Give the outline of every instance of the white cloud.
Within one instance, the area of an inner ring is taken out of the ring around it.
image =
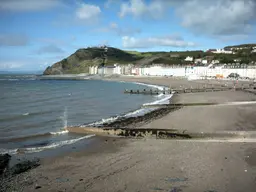
[[[40,70],[41,69],[45,69],[47,66],[52,65],[48,62],[45,62],[39,65]]]
[[[15,11],[38,11],[45,10],[62,5],[62,1],[60,0],[1,0],[0,3],[0,10]]]
[[[127,36],[123,36],[125,37],[122,37],[122,43],[124,48],[150,48],[159,46],[178,47],[193,47],[197,45],[193,42],[187,42],[183,40],[180,36],[172,36],[160,37],[156,37],[140,38],[142,39]]]
[[[133,26],[120,27],[117,23],[113,22],[109,24],[109,26],[101,28],[99,28],[95,30],[92,31],[94,31],[103,33],[112,32],[120,36],[124,36],[137,34],[141,32],[141,30],[137,28],[131,27]]]
[[[77,40],[76,36],[72,35],[71,38],[71,40],[72,42]]]
[[[136,34],[141,32],[141,30],[137,28],[134,28],[130,26],[128,26],[124,28],[118,26],[118,24],[117,24],[113,22],[114,23],[111,23],[109,27],[110,31],[112,31],[116,33],[121,36],[130,35]]]
[[[172,9],[176,12],[176,15],[180,21],[181,26],[190,30],[195,34],[204,34],[213,37],[221,37],[225,38],[231,35],[240,35],[251,34],[255,27],[256,15],[256,0],[187,0],[153,0],[149,1],[143,0],[130,0],[127,2],[123,2],[121,5],[119,15],[120,17],[124,17],[128,15],[131,15],[137,18],[151,18],[155,19],[162,18],[169,19],[165,14],[165,17],[162,16],[169,10]]]
[[[119,0],[107,0],[104,4],[105,9],[106,8],[110,8],[111,6],[112,5],[117,2],[119,2]]]
[[[63,54],[59,54],[57,55],[48,56],[42,55],[42,57],[41,57],[37,55],[25,56],[23,57],[15,56],[8,58],[0,58],[0,72],[1,70],[6,71],[35,71],[44,69],[48,66],[53,64],[68,56],[69,55]]]
[[[79,8],[76,11],[76,15],[78,19],[85,20],[89,20],[94,19],[98,17],[100,15],[101,11],[100,7],[90,4],[86,4],[84,3],[82,4],[81,4]]]
[[[62,53],[64,52],[61,48],[53,44],[49,44],[51,45],[44,46],[38,49],[37,52],[39,54],[49,54]]]
[[[52,44],[56,45],[61,46],[67,45],[67,42],[63,40],[54,38],[39,38],[38,41],[44,43],[48,44]]]
[[[148,18],[149,17],[156,19],[161,18],[166,9],[166,2],[164,1],[158,0],[154,0],[147,4],[146,4],[144,0],[130,0],[127,4],[127,2],[122,3],[121,6],[119,14],[120,17],[123,17],[130,14],[136,17],[144,17],[144,16]]]
[[[191,30],[196,33],[202,33],[215,36],[228,35],[236,35],[245,34],[249,33],[252,27],[251,22],[256,19],[256,0],[214,0],[216,1],[209,0],[184,0],[183,3],[176,4],[177,12],[178,16],[181,18],[182,22],[181,21],[182,26]]]
[[[19,69],[25,64],[19,61],[3,61],[1,62],[0,63],[0,70],[12,70]]]
[[[29,41],[28,37],[26,35],[22,34],[0,34],[0,46],[24,46],[28,45]]]

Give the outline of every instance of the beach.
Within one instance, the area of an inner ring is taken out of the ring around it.
[[[126,191],[166,191],[170,192],[185,191],[201,191],[205,192],[216,191],[256,191],[256,157],[255,138],[249,135],[242,135],[234,139],[230,137],[222,139],[218,138],[188,139],[129,138],[112,136],[102,136],[97,139],[101,140],[91,148],[87,148],[81,151],[72,152],[66,155],[43,160],[42,165],[28,172],[18,175],[14,180],[12,187],[21,191],[107,191],[111,192]],[[211,92],[176,94],[173,98],[172,103],[214,102],[223,104],[214,106],[200,106],[186,107],[170,112],[150,121],[133,125],[136,128],[174,129],[191,133],[244,132],[253,134],[256,129],[256,107],[252,104],[240,105],[231,102],[256,101],[256,95],[248,92],[231,90],[229,91]],[[118,81],[137,82],[165,86],[174,88],[212,86],[219,87],[226,84],[233,86],[234,82],[226,81],[208,80],[188,81],[184,79],[160,78],[161,77],[149,78],[120,77],[105,79],[112,81]],[[242,82],[246,86],[248,82]]]

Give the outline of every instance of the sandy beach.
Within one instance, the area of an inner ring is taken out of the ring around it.
[[[112,137],[99,137],[100,142],[92,148],[79,152],[74,152],[64,156],[44,160],[41,166],[26,173],[18,175],[14,180],[12,187],[19,191],[105,191],[113,192],[124,191],[134,192],[163,191],[172,192],[191,191],[214,192],[229,191],[236,192],[243,191],[252,192],[256,190],[256,156],[255,137],[248,140],[241,138],[234,140],[228,138],[224,140],[195,139],[185,140],[156,139],[148,138],[139,139]],[[137,128],[158,128],[184,130],[190,132],[202,132],[235,131],[251,132],[256,131],[256,104],[238,105],[229,105],[184,107],[169,113],[162,117],[140,126]],[[250,101],[256,101],[256,95],[248,92],[231,90],[231,91],[192,93],[180,94],[174,97],[174,102],[182,103],[205,102],[215,102],[220,103]],[[166,86],[174,88],[182,87],[199,87],[207,85],[220,86],[226,84],[232,86],[234,82],[212,81],[198,81],[176,80],[169,78],[143,78],[123,77],[121,78],[111,78],[107,80],[120,81],[139,82]]]

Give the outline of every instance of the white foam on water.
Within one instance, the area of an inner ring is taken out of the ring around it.
[[[62,118],[63,128],[66,129],[67,127],[67,125],[68,121],[67,123],[68,119],[68,110],[66,106],[65,107],[63,112],[63,116],[60,116],[61,120]]]
[[[92,135],[86,135],[86,136],[75,139],[67,140],[63,141],[55,142],[49,145],[41,147],[36,147],[26,148],[24,149],[25,153],[30,153],[39,152],[47,149],[51,149],[63,146],[72,144],[84,139],[89,138],[95,136],[94,134]]]
[[[121,118],[125,118],[141,116],[153,111],[159,108],[160,107],[153,107],[151,108],[146,108],[138,109],[134,111],[128,113],[124,115],[117,116],[99,120],[99,121],[94,122],[86,125],[82,125],[81,127],[94,126],[100,126],[104,124],[105,123],[110,123],[115,121]],[[161,99],[147,103],[143,104],[142,106],[148,105],[163,104],[168,104],[169,102],[169,101],[173,95],[174,94],[160,94],[155,97],[157,98],[161,98]],[[155,85],[147,84],[136,82],[130,82],[132,83],[140,85],[142,85],[159,89],[160,90],[167,89],[167,87]],[[121,82],[123,83],[123,81],[118,81]],[[124,83],[128,83],[129,82],[124,82]]]
[[[22,150],[22,152],[27,153],[33,153],[38,152],[49,149],[52,149],[63,146],[73,144],[81,140],[89,138],[95,136],[94,134],[92,135],[86,135],[86,136],[74,139],[61,141],[52,143],[52,144],[44,146],[38,147],[23,148],[19,149],[0,149],[0,154],[6,154],[4,153],[13,154],[17,154],[18,150]]]
[[[156,85],[148,84],[137,82],[131,82],[135,84],[142,85],[154,88],[161,90],[161,91],[165,88],[166,88],[168,87]]]
[[[143,104],[143,106],[148,106],[158,104],[168,104],[169,102],[169,98],[170,100],[173,95],[174,94],[172,94],[167,94],[169,95],[165,95],[165,97],[159,100],[148,103]]]
[[[122,116],[116,116],[114,117],[113,117],[102,119],[98,121],[85,125],[80,126],[82,127],[93,126],[99,126],[105,123],[108,123],[113,122]]]
[[[10,155],[13,155],[17,153],[17,149],[6,149],[0,148],[0,154],[6,154],[6,153]]]
[[[157,98],[164,96],[164,94],[162,92],[161,94],[154,96]]]
[[[64,131],[54,132],[50,132],[50,134],[54,135],[58,135],[67,134],[68,132],[68,130],[62,130]]]
[[[31,113],[25,113],[21,115],[26,116],[30,114]]]

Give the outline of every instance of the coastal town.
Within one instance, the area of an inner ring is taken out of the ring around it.
[[[70,0],[0,0],[0,131],[0,192],[242,192],[256,192],[256,0]]]
[[[256,78],[256,62],[243,63],[241,59],[234,59],[232,63],[223,63],[216,59],[212,56],[207,56],[204,58],[195,58],[191,56],[186,56],[184,60],[187,64],[185,65],[178,64],[174,65],[169,65],[165,63],[152,63],[145,65],[135,65],[131,63],[123,65],[118,63],[111,65],[94,65],[89,67],[89,74],[110,75],[124,75],[147,76],[165,76],[169,77],[174,76],[181,77],[185,77],[189,79],[200,79],[211,78],[224,79],[229,77],[233,77],[243,79],[250,79],[252,80]],[[246,47],[234,47],[227,49],[210,49],[206,51],[207,53],[222,54],[235,54],[235,51],[241,51],[239,50],[249,49]],[[179,54],[169,53],[171,58],[179,57]],[[256,53],[256,46],[250,48],[251,53]]]

